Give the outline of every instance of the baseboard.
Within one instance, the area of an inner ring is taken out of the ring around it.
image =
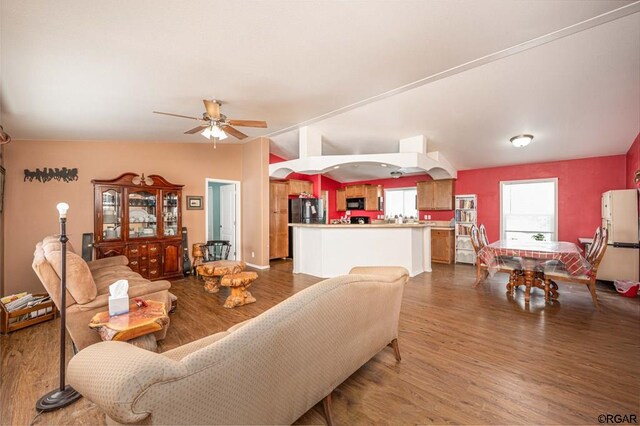
[[[259,266],[251,263],[245,262],[247,266],[257,269],[263,270],[265,269],[269,269],[270,267],[269,265],[265,266]]]

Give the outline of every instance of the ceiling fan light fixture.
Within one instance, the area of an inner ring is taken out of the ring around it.
[[[510,138],[510,141],[514,147],[520,148],[528,145],[532,142],[533,138],[533,135],[527,134],[521,134]]]
[[[206,127],[201,133],[202,136],[208,139],[210,139],[212,132],[210,127]]]
[[[224,130],[218,126],[212,126],[211,135],[214,137],[218,138],[219,140],[223,140],[227,138],[228,137]]]

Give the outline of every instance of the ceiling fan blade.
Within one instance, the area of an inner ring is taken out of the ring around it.
[[[266,121],[250,120],[235,120],[232,119],[228,120],[229,125],[248,127],[267,128],[267,124]]]
[[[183,118],[192,119],[194,120],[205,121],[201,118],[188,116],[170,113],[155,111],[152,112],[154,113],[164,115],[173,116]]]
[[[199,132],[203,130],[208,127],[208,124],[203,124],[205,125],[200,125],[196,127],[185,132],[183,133],[186,134],[194,134]]]
[[[211,118],[218,119],[220,118],[220,104],[212,100],[203,100],[204,105],[206,109],[207,113]]]
[[[248,137],[247,135],[232,127],[228,125],[222,127],[222,129],[225,133],[229,134],[234,137],[241,140],[246,138]]]

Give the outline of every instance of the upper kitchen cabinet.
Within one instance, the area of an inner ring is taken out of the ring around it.
[[[382,188],[381,186],[371,185],[365,185],[365,211],[376,211],[380,210],[379,200],[381,196]]]
[[[367,185],[362,184],[358,185],[350,185],[345,187],[345,190],[346,198],[362,198],[366,197],[366,189],[365,189]]]
[[[453,210],[454,202],[454,179],[443,179],[445,180],[440,180],[417,182],[417,200],[418,210]]]
[[[288,195],[294,195],[296,196],[302,194],[303,192],[309,194],[313,194],[313,183],[309,181],[298,180],[294,179],[290,179],[288,182]]]
[[[337,189],[336,192],[336,211],[345,211],[347,210],[346,205],[346,190],[344,189]]]

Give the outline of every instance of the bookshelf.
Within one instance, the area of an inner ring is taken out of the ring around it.
[[[470,238],[471,225],[477,225],[477,196],[474,194],[469,194],[465,195],[455,195],[455,262],[460,263],[476,264],[476,256]]]

